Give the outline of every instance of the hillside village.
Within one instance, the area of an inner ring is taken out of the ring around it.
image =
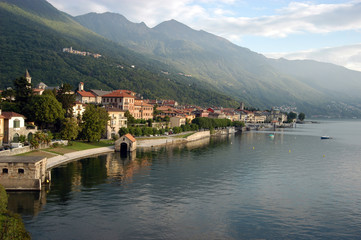
[[[243,123],[249,129],[253,129],[263,127],[271,127],[282,126],[287,120],[287,114],[275,109],[268,111],[251,111],[246,109],[242,102],[237,109],[217,107],[205,107],[184,105],[180,105],[177,101],[173,100],[144,99],[141,95],[129,90],[119,90],[107,91],[96,89],[86,89],[86,84],[80,81],[76,91],[70,91],[66,93],[75,96],[69,115],[78,120],[82,118],[88,106],[93,105],[101,106],[108,113],[108,120],[105,132],[101,137],[109,139],[119,137],[120,129],[128,128],[130,125],[138,127],[146,125],[155,129],[164,131],[154,132],[161,134],[168,133],[172,133],[172,130],[190,124],[195,118],[222,119],[227,119],[234,123],[239,122]],[[0,111],[0,145],[15,147],[19,146],[19,142],[24,138],[29,141],[40,128],[33,122],[27,122],[27,118],[21,113]],[[36,88],[32,88],[33,95],[41,95],[48,90],[58,92],[61,87],[50,87],[41,82]],[[26,69],[25,78],[30,87],[32,79],[28,71]],[[15,100],[15,97],[3,96],[1,101],[8,101]],[[129,124],[129,117],[135,118],[135,121]],[[131,116],[127,115],[128,112]]]

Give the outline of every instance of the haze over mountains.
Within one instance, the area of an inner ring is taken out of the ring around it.
[[[237,46],[222,38],[203,31],[196,31],[174,20],[164,22],[153,28],[149,28],[143,23],[138,24],[130,22],[123,15],[111,13],[96,14],[94,12],[74,18],[81,24],[105,37],[121,44],[133,50],[150,56],[165,63],[169,63],[224,92],[242,100],[261,107],[286,104],[296,105],[309,111],[316,110],[320,106],[337,109],[344,112],[345,101],[351,104],[350,109],[356,110],[353,106],[357,105],[360,98],[361,82],[361,73],[331,64],[321,63],[313,61],[294,61],[269,59],[248,49]]]
[[[311,114],[338,116],[361,116],[361,72],[353,71],[339,66],[311,61],[302,61],[274,60],[233,44],[225,39],[203,31],[196,31],[181,23],[174,20],[164,22],[153,28],[149,28],[143,23],[132,23],[120,14],[110,13],[99,14],[91,13],[74,18],[57,10],[44,0],[24,1],[0,0],[0,15],[2,22],[0,29],[0,47],[3,54],[0,58],[0,84],[3,88],[10,79],[17,78],[27,67],[33,76],[49,85],[64,82],[75,84],[81,80],[93,88],[127,88],[152,98],[173,98],[182,102],[228,106],[235,105],[237,101],[244,101],[249,106],[264,108],[284,105],[297,106],[298,110]],[[102,54],[104,57],[99,60],[61,53],[62,48],[71,46],[76,49]],[[129,66],[136,65],[135,69]]]

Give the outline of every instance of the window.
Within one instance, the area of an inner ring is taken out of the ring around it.
[[[20,120],[16,119],[13,121],[13,128],[20,128]]]
[[[19,167],[18,172],[20,174],[24,174],[24,169],[20,169]]]
[[[8,174],[8,169],[7,168],[3,168],[2,171],[3,174]]]

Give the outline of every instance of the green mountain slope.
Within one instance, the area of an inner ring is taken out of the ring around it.
[[[181,70],[186,74],[190,74],[213,87],[250,104],[262,108],[277,105],[295,105],[302,111],[316,114],[321,112],[326,114],[335,112],[329,110],[330,103],[343,100],[339,104],[348,104],[347,93],[335,94],[337,89],[331,88],[325,88],[321,84],[313,84],[316,79],[307,77],[307,71],[303,70],[306,74],[302,76],[287,71],[262,55],[236,45],[222,38],[203,31],[196,31],[174,20],[164,22],[153,28],[147,28],[144,23],[139,24],[131,23],[124,17],[118,14],[108,13],[100,14],[90,13],[75,18],[78,22],[101,35],[133,50],[145,54],[165,63],[172,65]],[[329,71],[321,68],[323,78],[333,74]],[[361,88],[361,84],[357,82],[354,86]],[[361,73],[355,74],[361,77]],[[345,84],[349,87],[353,84]],[[341,79],[347,82],[348,79]]]
[[[12,80],[24,74],[25,68],[29,70],[35,84],[43,82],[50,86],[59,85],[64,82],[77,86],[78,82],[83,81],[87,89],[94,88],[105,89],[129,89],[141,93],[147,98],[173,98],[181,102],[193,104],[233,106],[237,104],[233,99],[215,91],[205,84],[198,83],[195,79],[178,75],[174,67],[150,59],[121,46],[104,38],[81,25],[65,13],[59,11],[47,2],[43,0],[0,0],[0,53],[0,87],[4,88],[12,85]],[[97,59],[90,56],[81,56],[63,52],[62,49],[71,46],[77,50],[100,54],[103,56]],[[168,75],[161,72],[168,72]]]

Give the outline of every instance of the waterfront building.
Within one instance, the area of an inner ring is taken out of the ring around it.
[[[104,106],[116,108],[121,109],[119,110],[129,111],[132,116],[136,119],[153,119],[153,106],[147,103],[142,99],[136,98],[136,93],[128,90],[115,90],[108,94],[102,96],[102,103]]]
[[[125,111],[118,108],[106,108],[107,111],[109,115],[110,119],[107,126],[106,131],[106,135],[107,139],[111,139],[114,136],[118,135],[119,129],[123,127],[127,128],[127,117],[125,117]]]
[[[33,157],[25,156],[14,156],[10,157],[0,157],[0,184],[4,186],[5,189],[10,190],[41,190],[43,183],[46,183],[46,180],[50,180],[50,173],[46,171],[47,159],[46,157],[32,156]]]
[[[136,146],[137,146],[136,140],[132,135],[128,133],[128,134],[122,136],[117,140],[115,142],[115,151],[123,153],[132,152],[136,150]]]
[[[4,117],[4,132],[3,143],[5,143],[9,144],[12,142],[18,142],[21,135],[25,135],[29,140],[36,131],[38,131],[36,127],[29,129],[25,126],[25,116],[22,115],[14,112],[1,112]]]

